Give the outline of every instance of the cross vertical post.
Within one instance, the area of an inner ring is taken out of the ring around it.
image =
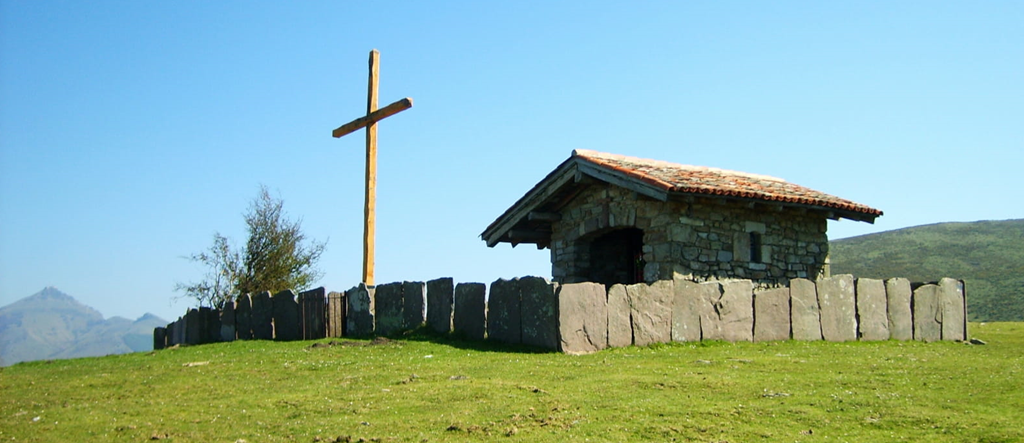
[[[365,285],[370,286],[374,285],[374,265],[376,182],[377,122],[392,115],[396,114],[412,107],[412,98],[407,98],[394,102],[383,108],[378,109],[379,51],[375,50],[370,51],[367,110],[366,115],[358,118],[332,131],[332,137],[338,138],[360,129],[366,128],[366,154],[364,216],[363,259],[362,280]]]
[[[374,285],[374,269],[376,205],[376,168],[377,146],[377,133],[376,122],[370,122],[366,128],[365,192],[364,209],[363,264],[362,280],[368,286]],[[369,69],[367,115],[371,114],[378,109],[379,54],[378,50],[371,50],[369,57]]]

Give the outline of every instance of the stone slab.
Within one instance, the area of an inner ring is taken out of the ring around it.
[[[427,288],[425,282],[415,282],[407,281],[403,283],[402,295],[403,299],[403,316],[402,331],[410,331],[419,328],[424,324],[426,317],[426,297]]]
[[[300,324],[301,338],[304,340],[314,340],[326,337],[325,323],[326,311],[326,289],[321,287],[298,293],[298,305],[300,316]]]
[[[937,341],[941,339],[941,327],[940,290],[939,286],[934,284],[925,284],[914,289],[912,297],[913,322],[914,326],[914,339],[919,341],[932,342]]]
[[[175,335],[176,339],[175,344],[183,345],[186,344],[186,317],[179,317],[175,325]]]
[[[221,327],[220,318],[220,313],[216,310],[209,307],[201,307],[200,312],[203,334],[201,343],[212,343],[220,341],[220,331]]]
[[[171,340],[167,341],[170,346],[179,345],[185,345],[183,330],[184,330],[184,317],[178,317],[178,319],[173,322],[168,326],[171,330]]]
[[[240,340],[253,340],[251,300],[249,294],[242,294],[235,298],[235,315],[236,337]]]
[[[164,335],[165,333],[165,339],[164,344],[165,348],[173,346],[173,331],[174,321],[164,326],[165,330]]]
[[[782,287],[754,293],[754,319],[753,340],[757,342],[768,341],[781,341],[790,339],[791,329],[790,288]]]
[[[607,324],[608,332],[608,347],[625,347],[633,344],[633,335],[631,321],[631,311],[625,285],[615,284],[610,287],[607,292],[607,304],[608,320]]]
[[[345,335],[349,336],[360,337],[370,336],[374,334],[375,316],[374,295],[375,297],[375,287],[369,287],[362,283],[346,291],[345,297],[346,304],[345,317]]]
[[[454,302],[454,283],[453,278],[448,277],[431,280],[427,282],[427,300],[426,321],[429,328],[435,332],[444,334],[452,331],[452,317]]]
[[[668,343],[671,339],[671,325],[672,301],[674,297],[673,282],[669,280],[661,280],[649,285],[644,283],[627,285],[626,290],[632,322],[633,343],[637,346],[645,346],[656,343]]]
[[[176,322],[171,322],[166,325],[165,340],[165,347],[169,347],[173,346],[177,344],[175,340],[175,333],[174,329],[175,329]]]
[[[220,341],[221,335],[221,324],[220,317],[221,313],[217,310],[209,307],[203,307],[205,308],[200,308],[203,324],[204,335],[203,340],[204,343],[212,343]]]
[[[700,307],[702,303],[700,284],[689,280],[681,279],[675,279],[673,285],[672,318],[671,337],[672,341],[683,342],[701,341],[700,318]]]
[[[295,293],[289,289],[281,291],[274,295],[272,299],[274,330],[275,340],[282,341],[291,341],[300,340],[302,336],[300,312]]]
[[[753,328],[754,324],[753,309],[753,283],[747,279],[722,283],[723,291],[719,308],[723,339],[732,342],[753,340]]]
[[[455,332],[470,340],[485,340],[487,312],[486,299],[486,286],[482,283],[460,283],[455,286],[454,295],[453,328]]]
[[[521,302],[518,279],[507,280],[499,279],[491,283],[488,299],[487,338],[499,342],[517,344],[522,342],[521,329]]]
[[[220,335],[219,340],[225,342],[234,341],[236,337],[235,312],[235,302],[228,300],[220,310]]]
[[[852,275],[845,274],[817,280],[817,293],[821,316],[821,326],[823,339],[832,342],[853,341],[857,340],[857,329],[854,279]]]
[[[196,309],[189,309],[185,316],[185,338],[184,343],[190,345],[201,344],[203,339],[202,320],[200,312]]]
[[[153,350],[160,350],[166,348],[167,330],[165,327],[155,327],[153,335]]]
[[[883,280],[860,278],[855,280],[856,290],[856,299],[858,334],[859,339],[865,341],[875,341],[888,340],[890,336],[888,324],[887,305],[885,286]]]
[[[797,340],[822,340],[820,313],[815,283],[807,279],[798,278],[790,281],[791,315],[792,339]]]
[[[274,338],[273,319],[273,307],[269,291],[262,291],[250,296],[252,304],[251,314],[252,330],[253,338],[257,340],[271,340]]]
[[[911,306],[911,298],[912,292],[909,280],[905,278],[893,278],[885,281],[885,286],[887,302],[887,321],[891,339],[900,340],[913,340],[913,326]]]
[[[404,284],[401,282],[393,282],[376,286],[374,295],[375,317],[375,333],[380,336],[391,336],[395,335],[403,330],[404,320],[404,307],[403,292]]]
[[[328,293],[327,298],[327,311],[325,320],[327,337],[334,338],[343,337],[345,328],[345,305],[346,307],[345,293],[333,291]]]
[[[939,282],[939,298],[941,322],[941,339],[945,341],[963,341],[966,337],[966,311],[964,287],[963,282],[950,278],[942,278]]]
[[[521,335],[522,343],[551,350],[559,350],[558,325],[558,302],[556,296],[557,284],[548,282],[544,277],[523,277],[518,280],[521,300]]]
[[[700,297],[698,300],[702,340],[724,340],[725,336],[723,331],[722,322],[720,318],[721,300],[723,294],[721,282],[715,281],[701,283],[699,287]]]
[[[167,347],[181,344],[181,341],[179,339],[179,333],[178,329],[180,326],[180,322],[181,318],[179,316],[179,319],[172,322],[167,325]]]
[[[607,348],[607,328],[608,322],[607,297],[604,285],[597,283],[587,283],[560,284],[556,289],[557,293],[556,298],[558,305],[558,328],[559,350],[569,354],[584,354],[598,351]]]

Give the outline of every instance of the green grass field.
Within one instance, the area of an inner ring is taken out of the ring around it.
[[[382,343],[353,341],[326,347],[331,340],[284,343],[253,341],[199,346],[99,358],[26,363],[0,369],[0,441],[300,441],[673,441],[728,442],[771,441],[815,442],[872,441],[983,442],[1024,441],[1024,323],[971,324],[971,336],[989,342],[986,346],[956,343],[880,342],[831,343],[807,342],[677,344],[609,350],[581,357],[427,337],[414,337]]]

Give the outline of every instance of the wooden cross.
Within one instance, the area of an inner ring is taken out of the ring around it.
[[[368,286],[374,285],[374,254],[375,232],[375,204],[377,133],[376,126],[377,122],[412,107],[412,99],[407,97],[380,109],[377,108],[378,99],[379,52],[375,49],[370,52],[369,59],[369,76],[367,114],[337,128],[332,131],[332,137],[338,138],[366,127],[366,150],[364,224],[363,251],[363,268],[362,279],[364,284]]]

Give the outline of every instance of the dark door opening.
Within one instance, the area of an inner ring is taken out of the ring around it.
[[[588,281],[600,283],[609,286],[617,283],[626,284],[633,284],[643,282],[643,231],[636,228],[626,228],[609,232],[594,238],[590,245],[590,261]]]

